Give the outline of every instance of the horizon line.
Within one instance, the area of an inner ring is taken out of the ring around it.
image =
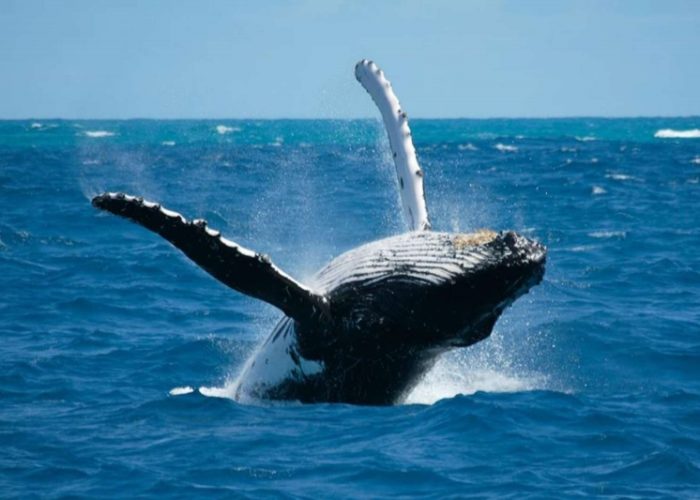
[[[87,118],[67,117],[52,117],[31,116],[18,118],[6,118],[0,117],[0,122],[42,120],[49,121],[196,121],[324,121],[358,121],[381,120],[380,116],[350,117],[291,117],[287,116],[273,117],[150,117],[143,116],[125,117],[91,117]],[[409,120],[415,121],[428,120],[455,120],[555,120],[586,119],[612,120],[621,119],[685,119],[700,118],[700,114],[690,114],[688,115],[564,115],[542,116],[460,116],[451,117],[409,116]]]

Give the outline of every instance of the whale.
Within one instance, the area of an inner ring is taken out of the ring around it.
[[[389,139],[407,231],[358,246],[334,258],[304,284],[277,267],[268,256],[231,241],[201,219],[189,220],[179,213],[140,197],[118,192],[106,192],[91,199],[95,207],[130,220],[161,236],[218,281],[238,292],[273,305],[283,313],[278,323],[244,364],[235,383],[234,399],[290,400],[305,403],[344,403],[366,405],[392,405],[401,401],[445,352],[460,348],[466,348],[488,337],[505,309],[544,278],[547,249],[543,244],[512,231],[481,229],[466,233],[432,231],[423,184],[424,174],[418,162],[407,117],[383,71],[372,61],[364,59],[355,65],[355,75],[379,109]]]

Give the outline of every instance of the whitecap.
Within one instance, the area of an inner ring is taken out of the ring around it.
[[[501,143],[499,143],[494,146],[494,148],[502,152],[514,152],[518,151],[518,147],[510,145],[505,145]]]
[[[479,149],[472,144],[470,143],[466,143],[468,144],[459,144],[458,147],[459,150],[462,150],[475,151]]]
[[[599,186],[593,186],[592,190],[592,194],[595,195],[602,195],[607,193],[607,191],[603,188]]]
[[[576,140],[580,142],[589,142],[594,141],[597,139],[593,136],[576,136],[575,139]]]
[[[631,176],[626,174],[614,173],[610,173],[612,174],[606,174],[606,178],[609,178],[614,180],[621,181],[633,180],[635,178]]]
[[[625,238],[627,233],[624,231],[597,231],[588,233],[588,236],[593,238],[600,239],[621,238]]]
[[[88,159],[82,161],[82,165],[90,166],[91,165],[96,165],[100,164],[100,161],[96,159]]]
[[[43,128],[43,124],[38,122],[33,122],[35,123],[31,123],[30,128],[33,129],[39,129]]]
[[[160,143],[164,146],[175,146],[176,144],[176,142],[171,140],[165,140],[167,141],[163,141]]]
[[[700,165],[700,156],[695,156],[690,162],[690,163],[698,165]]]
[[[112,132],[103,130],[96,130],[94,131],[88,131],[84,132],[84,135],[88,137],[95,138],[99,138],[110,137],[116,135]]]
[[[242,130],[238,127],[232,127],[221,124],[216,126],[216,130],[218,134],[223,135]]]
[[[700,138],[700,129],[677,130],[671,129],[659,129],[654,135],[655,138],[680,138],[685,139]]]
[[[580,245],[578,246],[574,246],[570,248],[569,247],[569,251],[576,253],[587,252],[596,247],[589,245]]]
[[[184,386],[182,387],[176,387],[172,389],[169,391],[169,395],[173,396],[177,396],[189,394],[195,391],[194,390],[193,388],[189,386]]]

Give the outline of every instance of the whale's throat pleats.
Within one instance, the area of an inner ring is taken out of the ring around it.
[[[428,230],[431,226],[428,216],[423,185],[423,172],[419,166],[406,112],[402,109],[390,83],[385,76],[382,70],[373,62],[365,59],[357,63],[355,69],[355,75],[357,79],[369,93],[381,113],[388,136],[397,175],[398,184],[404,216],[410,230]]]

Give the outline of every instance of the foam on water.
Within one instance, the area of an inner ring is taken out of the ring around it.
[[[439,400],[453,397],[457,395],[471,395],[478,392],[493,393],[508,393],[538,390],[562,390],[552,383],[552,375],[536,372],[527,367],[530,356],[527,347],[519,344],[513,345],[506,343],[503,335],[497,328],[489,338],[471,347],[450,352],[441,356],[434,367],[425,375],[421,381],[404,399],[403,404],[432,404]],[[545,355],[539,352],[538,356]]]
[[[670,139],[674,138],[689,139],[700,138],[700,129],[679,130],[669,129],[659,129],[654,135],[655,138],[659,138]]]
[[[596,231],[588,233],[588,236],[598,239],[623,238],[625,238],[627,234],[626,231]]]
[[[494,147],[496,149],[501,152],[517,152],[518,148],[516,146],[510,145],[506,145],[501,143],[497,143]]]
[[[91,131],[86,131],[85,130],[84,135],[91,138],[103,138],[110,137],[115,135],[115,133],[113,132],[102,130],[89,130]]]
[[[435,368],[428,373],[420,384],[410,392],[403,402],[405,404],[433,404],[440,400],[454,397],[458,395],[471,395],[478,392],[495,393],[509,393],[535,390],[539,388],[539,379],[522,377],[487,368],[477,368],[470,371],[452,360],[447,358],[438,362]]]
[[[632,180],[636,179],[634,177],[627,174],[617,173],[609,173],[611,174],[606,174],[606,178],[607,178],[618,181],[623,181]]]
[[[238,127],[232,127],[221,124],[216,126],[216,130],[218,134],[223,135],[228,134],[242,130]]]

